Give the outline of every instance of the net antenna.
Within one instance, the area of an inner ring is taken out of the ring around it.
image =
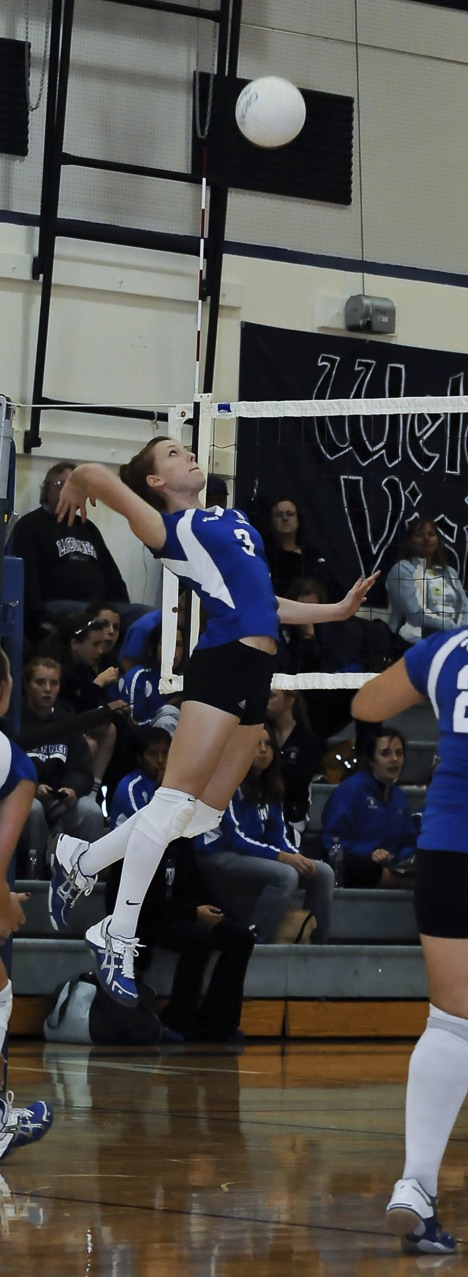
[[[388,420],[399,416],[404,424],[418,416],[429,418],[439,416],[461,421],[464,414],[468,414],[468,395],[412,396],[307,400],[261,401],[213,401],[209,394],[197,396],[197,407],[199,411],[199,462],[206,474],[217,423],[232,421],[232,449],[234,445],[237,418],[254,421],[261,419],[280,420],[284,418],[356,418],[367,419],[378,417]],[[375,676],[379,672],[349,672],[312,672],[297,674],[276,674],[272,686],[284,690],[357,689]],[[180,692],[183,686],[182,676],[173,674],[173,661],[177,624],[176,613],[165,610],[175,607],[177,587],[175,580],[168,589],[163,606],[163,657],[161,671],[160,691],[167,696]],[[197,640],[196,626],[192,623],[190,651]]]

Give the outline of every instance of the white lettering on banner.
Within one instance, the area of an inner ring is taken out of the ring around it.
[[[408,505],[416,512],[423,495],[420,486],[413,481],[408,486],[408,466],[417,470],[423,477],[439,465],[445,476],[460,476],[468,461],[468,417],[466,413],[436,413],[432,416],[425,412],[371,417],[315,417],[314,422],[315,437],[321,456],[341,470],[340,459],[349,454],[348,470],[339,475],[344,511],[362,573],[369,570],[369,555],[375,570],[408,512]],[[450,548],[450,564],[463,580],[468,569],[468,524],[454,522],[443,509],[430,512]],[[335,385],[342,361],[340,355],[322,353],[318,358],[318,374],[311,398],[336,398]],[[376,368],[376,360],[357,358],[354,365],[354,383],[348,397],[358,399],[369,395],[369,382]],[[404,364],[389,363],[385,375],[385,397],[405,397],[406,369]],[[405,480],[396,472],[381,480],[382,501],[375,505],[375,485],[367,486],[365,471],[378,462],[391,469],[403,466]],[[448,378],[447,395],[464,395],[464,375],[462,371]],[[441,482],[440,499],[443,504],[447,496]],[[354,473],[352,456],[358,464]]]

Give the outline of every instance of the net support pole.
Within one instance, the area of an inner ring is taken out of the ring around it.
[[[14,455],[13,432],[13,405],[6,396],[0,395],[0,605],[2,620],[4,611],[3,592],[5,545],[9,511],[9,497],[11,481],[11,466]],[[5,1094],[7,1087],[8,1055],[9,1037],[7,1033],[0,1057],[0,1093]],[[1,957],[6,969],[8,976],[11,980],[12,962],[12,941],[10,937],[1,948]],[[15,857],[13,856],[8,869],[8,880],[10,888],[14,890],[15,880]]]

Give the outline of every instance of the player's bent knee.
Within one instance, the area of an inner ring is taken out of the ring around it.
[[[166,845],[185,834],[186,829],[194,814],[195,810],[196,800],[193,796],[182,791],[171,789],[161,786],[157,791],[151,801],[141,812],[137,823],[139,828],[149,837],[157,838],[158,843],[164,842]]]
[[[196,802],[195,812],[185,830],[185,836],[191,838],[213,831],[218,828],[225,811],[214,809],[199,798]]]

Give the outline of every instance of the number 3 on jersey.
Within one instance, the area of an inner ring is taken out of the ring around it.
[[[462,689],[456,697],[454,704],[453,717],[453,732],[468,733],[468,664],[459,671],[457,679],[457,688]]]
[[[255,556],[255,548],[249,532],[243,528],[234,529],[234,534],[238,541],[241,542],[241,547],[243,551],[251,556]],[[466,729],[468,731],[468,724]]]

